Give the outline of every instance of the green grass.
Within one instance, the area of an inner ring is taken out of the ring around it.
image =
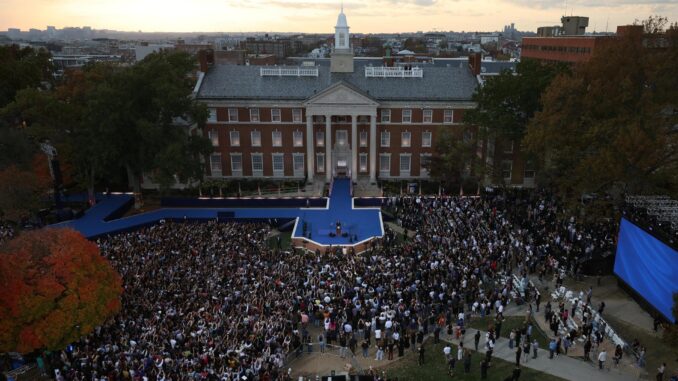
[[[525,318],[518,316],[507,316],[502,324],[500,337],[509,338],[509,335],[512,329],[519,329],[523,327],[525,323]],[[474,318],[467,324],[471,328],[487,331],[489,326],[494,324],[494,317],[487,317],[481,318]],[[533,321],[532,337],[536,339],[541,349],[548,348],[549,339],[542,330],[538,327],[537,323]]]
[[[658,336],[651,334],[645,329],[639,328],[613,316],[606,315],[605,318],[612,328],[624,339],[630,344],[637,338],[642,346],[646,348],[646,369],[649,374],[655,374],[658,367],[665,362],[667,365],[667,373],[670,374],[669,370],[675,369],[678,362],[678,349],[669,345]],[[634,356],[630,354],[626,356]]]
[[[468,374],[464,373],[463,362],[457,362],[454,377],[449,376],[446,362],[443,353],[444,343],[434,344],[430,342],[425,345],[425,363],[422,367],[418,365],[418,355],[409,351],[405,358],[385,368],[387,377],[401,381],[407,381],[411,380],[420,381],[464,380],[462,381],[480,380],[480,363],[485,355],[472,350],[471,370]],[[492,365],[488,370],[487,381],[502,381],[513,373],[514,364],[497,358],[492,358]],[[520,381],[562,381],[563,379],[555,376],[534,370],[526,367],[522,367]],[[456,346],[452,345],[452,353],[456,354]]]
[[[277,249],[277,237],[281,238],[281,250],[287,250],[291,249],[291,238],[292,232],[288,231],[286,232],[282,232],[269,238],[267,242],[269,248],[273,249]]]

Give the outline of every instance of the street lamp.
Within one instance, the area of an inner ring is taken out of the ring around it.
[[[61,209],[61,201],[60,197],[62,181],[62,176],[59,163],[57,149],[53,146],[52,146],[49,140],[44,140],[40,145],[41,150],[47,155],[48,161],[48,165],[53,182],[54,190],[54,197],[55,207],[57,211]]]

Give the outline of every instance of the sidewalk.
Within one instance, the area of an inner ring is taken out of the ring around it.
[[[592,363],[574,359],[564,355],[558,356],[553,359],[548,358],[549,353],[547,349],[539,348],[538,359],[532,359],[531,354],[528,362],[520,361],[522,366],[560,377],[567,380],[578,381],[592,381],[623,380],[630,381],[637,380],[638,376],[623,372],[618,368],[613,368],[612,355],[608,353],[608,360],[605,365],[606,369],[601,371],[597,367],[597,361]],[[504,338],[498,338],[495,344],[493,356],[515,364],[515,350],[508,347],[508,339]],[[473,336],[477,330],[469,329],[466,333],[464,340],[464,347],[474,349],[474,341]],[[458,345],[460,342],[443,332],[441,339],[452,343]],[[480,348],[484,343],[485,331],[481,331],[481,339],[479,349],[482,354],[486,351]]]

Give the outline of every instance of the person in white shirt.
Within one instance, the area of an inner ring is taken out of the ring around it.
[[[449,361],[451,354],[451,347],[449,344],[445,344],[447,345],[443,348],[443,352],[445,356],[447,362],[448,361]]]
[[[601,371],[604,367],[605,362],[606,360],[607,354],[604,348],[599,354],[598,357],[599,368]]]

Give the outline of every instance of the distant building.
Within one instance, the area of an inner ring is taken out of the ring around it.
[[[584,35],[587,27],[588,27],[589,18],[580,16],[564,16],[561,18],[562,28],[562,34],[568,36],[575,36]]]
[[[551,26],[539,27],[537,31],[538,37],[525,37],[522,39],[521,58],[525,58],[534,59],[547,62],[562,62],[571,63],[586,62],[591,58],[596,48],[611,38],[610,36],[602,35],[593,36],[591,35],[585,35],[588,24],[588,17],[574,16],[564,16],[561,18],[562,26]]]
[[[292,44],[289,39],[258,39],[250,37],[240,43],[240,48],[252,54],[272,54],[279,58],[284,58],[293,54]]]
[[[157,52],[168,50],[173,50],[176,46],[172,44],[149,44],[143,41],[142,43],[134,47],[135,53],[135,57],[137,62],[143,60],[147,56],[152,53]]]

